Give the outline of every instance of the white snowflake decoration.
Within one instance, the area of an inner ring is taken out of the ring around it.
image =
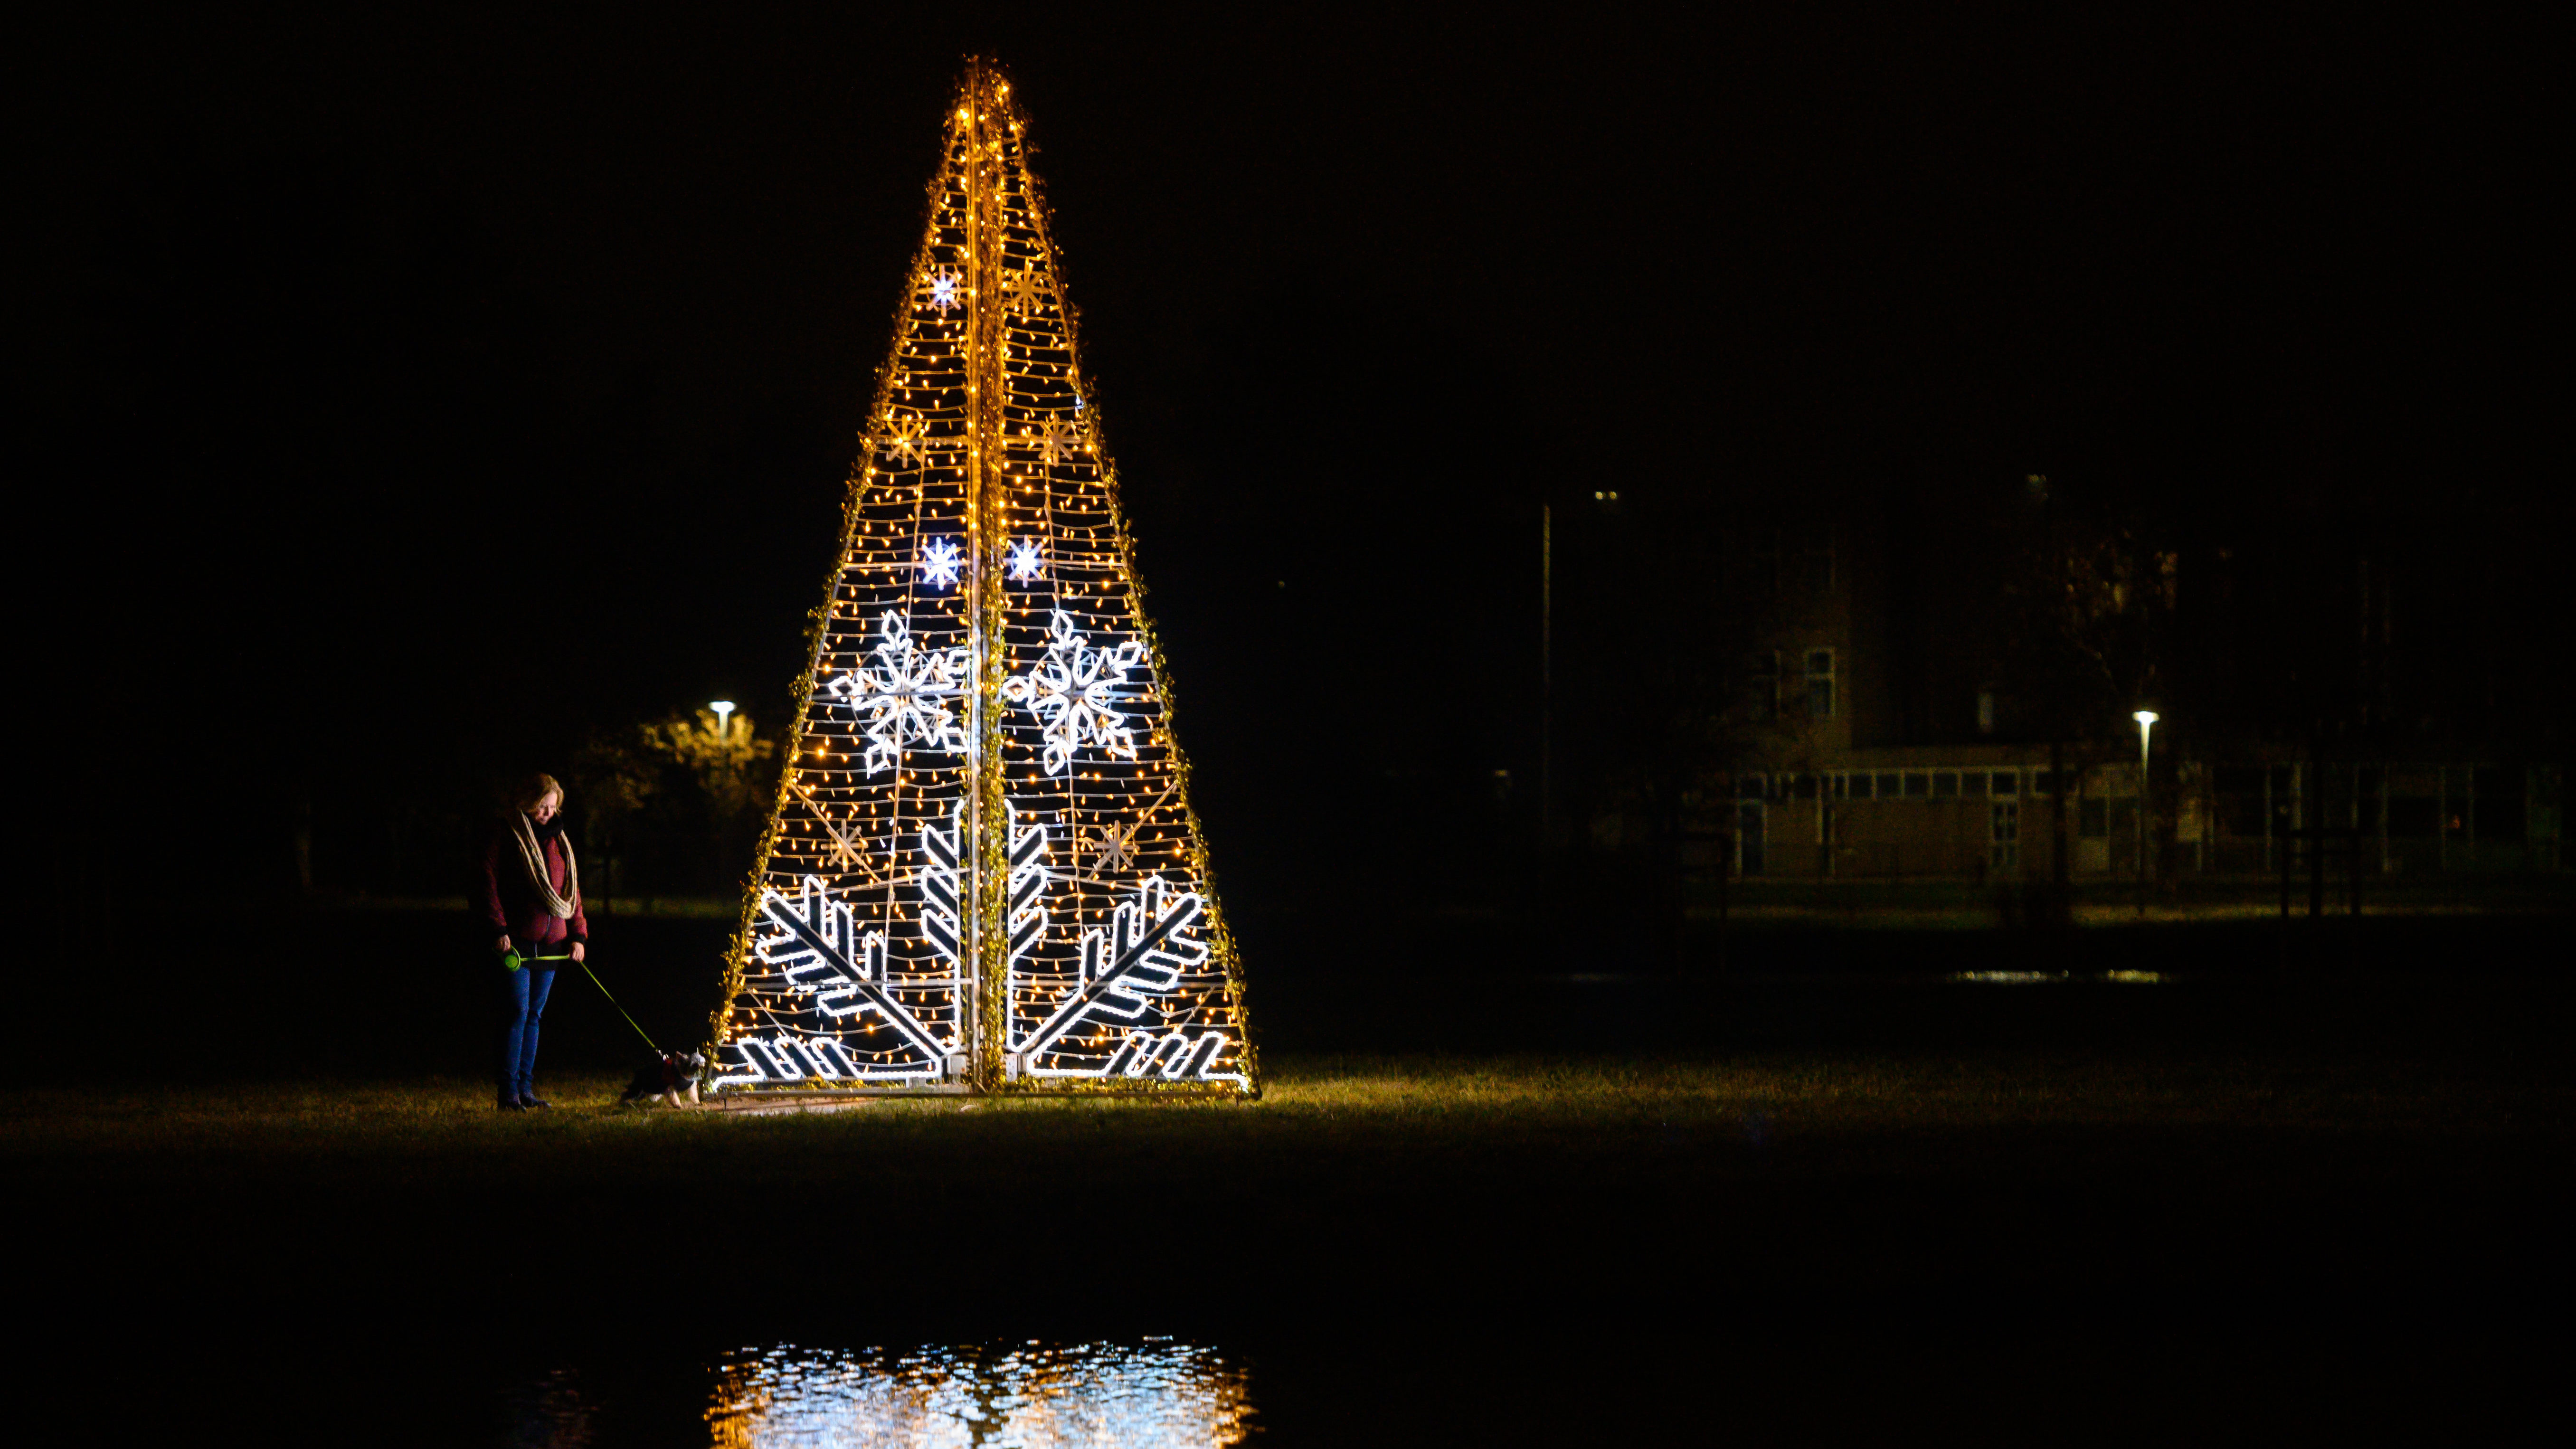
[[[963,846],[967,839],[967,802],[961,797],[947,831],[926,823],[919,836],[926,861],[915,882],[921,901],[920,923],[922,936],[952,969],[963,969],[963,924],[968,908],[961,893]]]
[[[922,562],[924,583],[933,588],[941,588],[959,583],[962,552],[946,539],[934,539],[924,547]]]
[[[773,973],[775,994],[797,1000],[825,1023],[845,1023],[873,1013],[900,1043],[895,1062],[861,1062],[837,1036],[847,1026],[826,1025],[835,1035],[744,1037],[727,1044],[720,1054],[714,1079],[717,1086],[753,1086],[802,1081],[898,1082],[934,1079],[961,1063],[952,1025],[944,1037],[903,1004],[890,988],[888,940],[882,930],[861,930],[851,910],[819,877],[805,875],[795,898],[767,885],[762,889],[752,945],[753,959]]]
[[[1132,729],[1117,704],[1125,698],[1126,675],[1145,664],[1145,645],[1133,639],[1101,650],[1090,648],[1069,615],[1059,609],[1053,612],[1047,655],[1027,673],[1006,679],[1002,693],[1009,702],[1026,705],[1040,720],[1043,770],[1052,775],[1065,772],[1076,749],[1087,742],[1123,758],[1136,758]]]
[[[1009,847],[1009,872],[1006,882],[1006,970],[1015,976],[1024,972],[1031,955],[1044,936],[1050,915],[1043,903],[1044,893],[1054,877],[1047,864],[1048,834],[1043,821],[1022,827],[1017,806],[1006,806],[1006,837]]]
[[[1010,578],[1016,582],[1027,582],[1040,576],[1043,570],[1043,560],[1039,549],[1034,543],[1023,541],[1014,544],[1008,565]]]
[[[828,689],[850,708],[864,716],[867,744],[862,769],[871,776],[895,764],[906,738],[948,752],[963,752],[966,746],[963,723],[947,701],[963,694],[962,682],[969,672],[968,650],[961,646],[942,651],[924,651],[914,646],[902,617],[890,610],[881,615],[882,640],[872,649],[879,663],[835,678]]]
[[[1162,1012],[1187,975],[1207,970],[1211,949],[1200,933],[1207,905],[1201,893],[1177,889],[1158,877],[1146,877],[1130,900],[1118,903],[1108,927],[1085,929],[1080,940],[1079,983],[1015,1049],[1016,1064],[1031,1077],[1142,1078],[1150,1073],[1171,1080],[1245,1080],[1240,1073],[1215,1071],[1215,1061],[1232,1042],[1222,1030],[1197,1035],[1169,1028]],[[1121,1044],[1099,1066],[1065,1062],[1061,1056],[1066,1039],[1086,1024],[1103,1031],[1124,1032]]]
[[[962,278],[953,271],[943,269],[928,278],[929,290],[928,305],[942,311],[953,310],[962,304],[958,294]]]

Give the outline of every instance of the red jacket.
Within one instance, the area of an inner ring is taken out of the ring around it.
[[[481,886],[475,905],[483,918],[488,941],[507,933],[514,947],[524,955],[535,954],[537,948],[587,940],[586,914],[577,891],[572,896],[574,911],[569,919],[553,916],[528,874],[510,825],[506,821],[494,830],[483,853]],[[567,846],[560,835],[541,841],[550,881],[557,893],[564,891],[567,875]]]

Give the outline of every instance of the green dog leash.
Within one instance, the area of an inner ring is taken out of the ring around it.
[[[614,997],[585,962],[578,963],[610,1003],[658,1056],[662,1050]],[[503,960],[506,970],[514,972],[536,962],[559,962],[573,959],[569,954],[550,956],[522,956],[515,947],[504,953]]]
[[[658,1055],[662,1055],[661,1050],[640,1025],[614,998],[585,961],[580,963],[585,973],[601,991],[603,996],[638,1033],[648,1047]]]

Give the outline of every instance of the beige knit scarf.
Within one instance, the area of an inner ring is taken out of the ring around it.
[[[558,836],[563,848],[566,870],[566,891],[559,894],[551,882],[542,845],[536,837],[529,817],[523,812],[513,812],[514,837],[524,864],[551,915],[567,920],[574,915],[579,895],[577,863],[568,835]]]

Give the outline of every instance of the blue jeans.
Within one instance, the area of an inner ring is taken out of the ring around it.
[[[525,967],[516,971],[504,971],[496,965],[493,969],[500,978],[501,1031],[499,1069],[499,1097],[505,1101],[534,1096],[533,1077],[542,1014],[556,972]]]

